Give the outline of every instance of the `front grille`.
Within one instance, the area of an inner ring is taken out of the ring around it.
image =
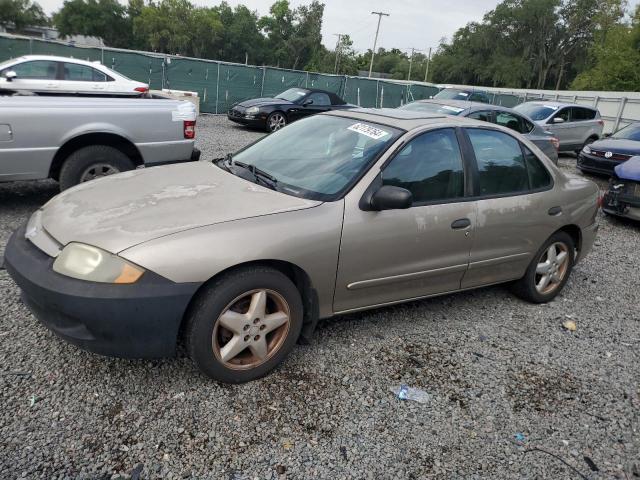
[[[616,161],[625,161],[629,159],[632,155],[613,153],[611,157],[608,158],[604,155],[606,155],[607,151],[593,150],[592,148],[591,153],[592,155],[598,157]]]

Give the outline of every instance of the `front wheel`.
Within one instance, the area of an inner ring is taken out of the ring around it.
[[[569,277],[573,267],[575,254],[575,246],[571,237],[566,232],[555,232],[543,245],[533,258],[523,278],[514,283],[512,289],[517,296],[532,303],[545,303],[551,301],[564,287]]]
[[[267,130],[269,132],[273,132],[278,130],[282,128],[287,125],[287,120],[283,112],[273,112],[268,116],[266,124]]]
[[[238,270],[224,275],[200,292],[189,315],[185,337],[186,347],[192,360],[203,373],[213,379],[227,383],[242,383],[262,377],[280,364],[293,348],[300,334],[303,318],[303,308],[300,294],[291,280],[279,271],[264,267],[253,267]]]

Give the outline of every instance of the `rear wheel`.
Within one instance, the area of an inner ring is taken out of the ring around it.
[[[545,243],[535,255],[523,278],[514,283],[512,289],[517,296],[533,303],[545,303],[553,299],[564,287],[570,275],[574,264],[575,246],[571,237],[566,232],[555,232]]]
[[[300,294],[291,280],[279,271],[263,267],[253,267],[238,270],[224,275],[201,292],[195,302],[188,319],[185,341],[190,357],[204,374],[216,380],[227,383],[241,383],[262,377],[281,363],[295,345],[302,327],[303,309]]]
[[[268,116],[266,124],[267,128],[267,131],[272,132],[276,131],[286,126],[287,122],[286,116],[281,112],[273,112]]]
[[[79,149],[72,153],[63,163],[60,173],[59,181],[61,190],[65,190],[75,185],[98,178],[133,169],[136,167],[128,156],[119,150],[113,147],[105,145],[91,145]]]

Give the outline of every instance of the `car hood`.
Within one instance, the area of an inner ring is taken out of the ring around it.
[[[255,106],[261,106],[277,104],[282,105],[286,105],[293,104],[292,102],[282,99],[264,97],[266,98],[259,98],[255,99],[247,100],[238,104],[237,106],[247,108]]]
[[[640,155],[640,142],[631,140],[623,139],[606,138],[593,142],[590,146],[591,148],[600,151],[609,151],[616,153],[630,155]]]
[[[85,183],[68,190],[55,197],[42,208],[42,226],[55,239],[63,245],[73,241],[85,243],[116,253],[141,243],[185,230],[219,223],[313,207],[321,203],[291,196],[262,187],[233,175],[208,162],[195,162],[187,164],[177,164],[130,171]]]

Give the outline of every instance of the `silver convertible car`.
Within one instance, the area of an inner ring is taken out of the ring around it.
[[[128,357],[172,356],[180,342],[203,373],[222,382],[245,382],[264,375],[281,362],[299,340],[308,340],[320,318],[510,281],[515,294],[531,302],[550,302],[566,284],[575,263],[590,251],[597,231],[598,189],[591,181],[561,172],[534,144],[512,130],[475,120],[409,111],[361,109],[317,115],[293,124],[224,159],[125,172],[74,187],[52,199],[12,236],[5,250],[6,268],[22,290],[24,301],[41,322],[62,337],[86,349],[103,354]]]

